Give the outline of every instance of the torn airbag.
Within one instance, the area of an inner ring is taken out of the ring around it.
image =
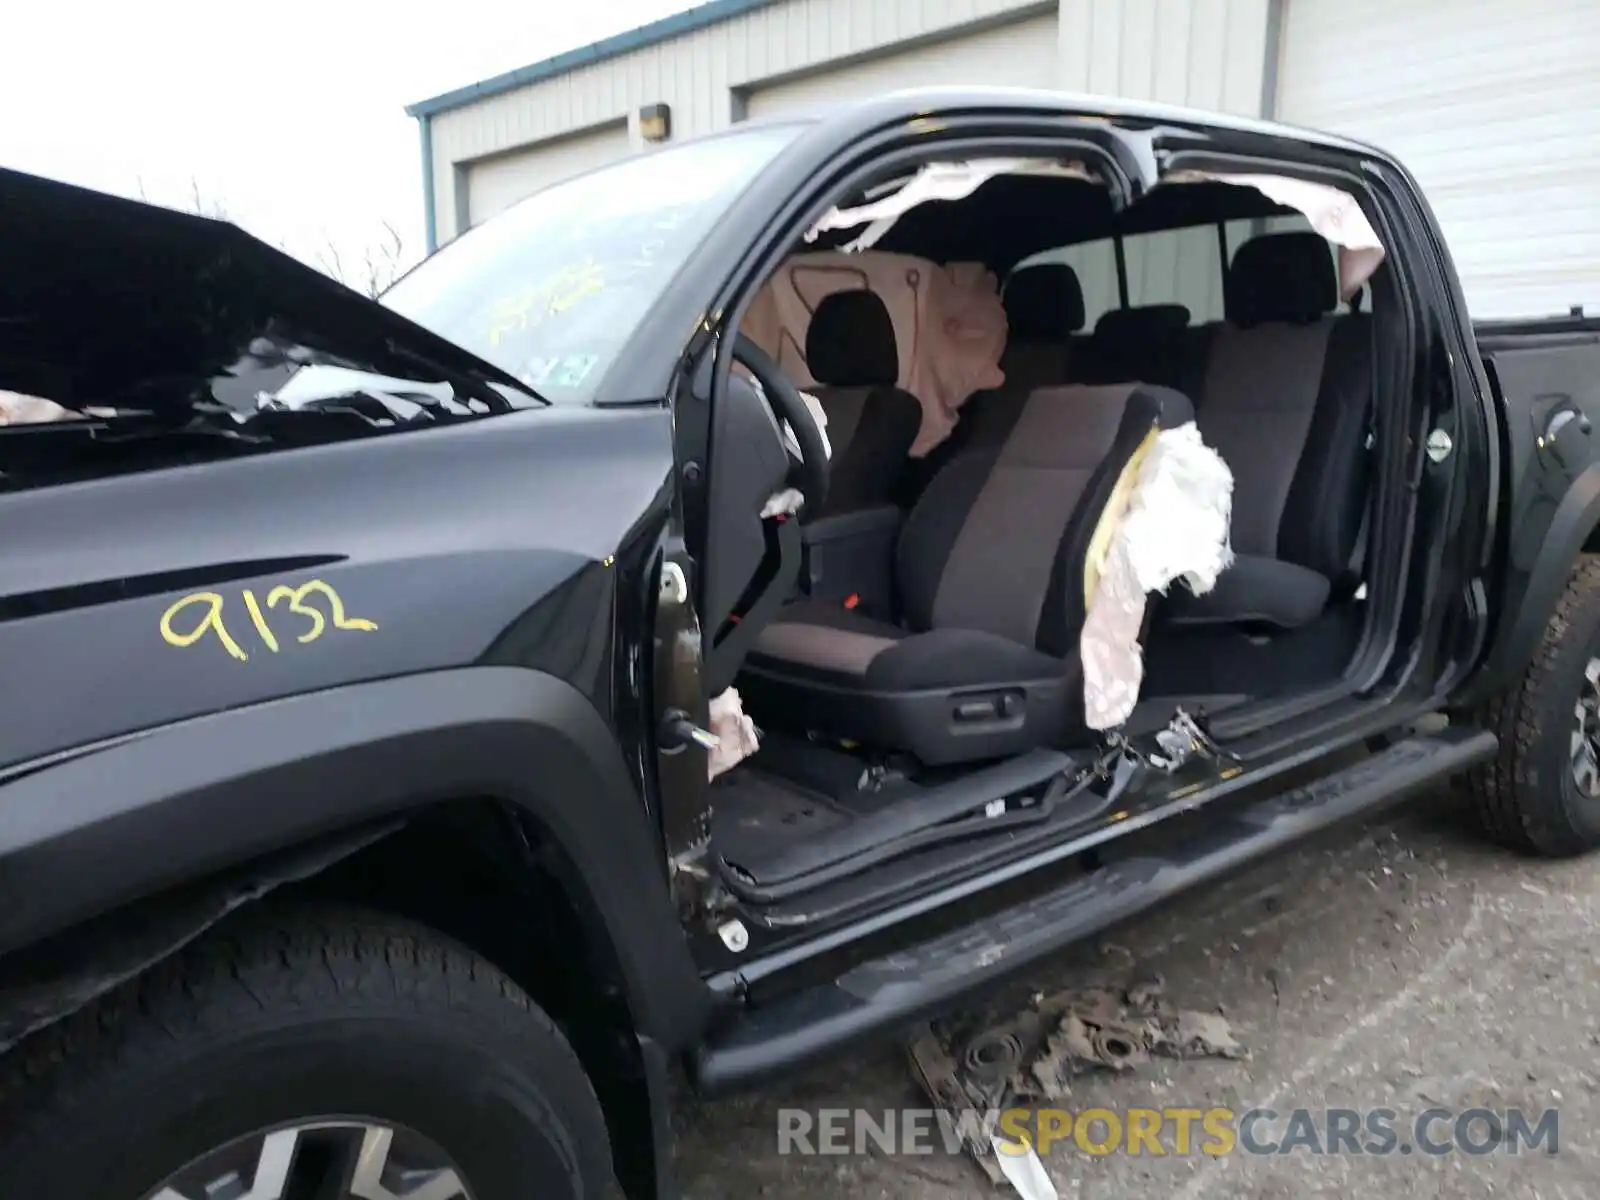
[[[859,236],[843,248],[847,253],[867,250],[888,233],[902,214],[928,201],[957,201],[970,195],[990,179],[1002,174],[1054,176],[1092,181],[1097,179],[1082,163],[1012,157],[925,163],[910,180],[889,195],[856,207],[830,209],[805,236],[810,243],[824,232],[868,226]]]
[[[1384,247],[1356,199],[1341,189],[1325,184],[1270,174],[1231,174],[1186,170],[1172,173],[1163,180],[1163,184],[1208,181],[1253,188],[1276,203],[1299,212],[1307,219],[1314,231],[1338,249],[1340,298],[1348,301],[1374,273],[1385,257]]]
[[[1083,668],[1086,724],[1097,731],[1120,727],[1137,704],[1143,677],[1141,641],[1148,594],[1165,592],[1177,580],[1196,596],[1207,594],[1233,559],[1229,535],[1233,474],[1221,457],[1203,442],[1193,421],[1175,428],[1153,433],[1127,466],[1091,544],[1085,572],[1086,618],[1080,633],[1080,655]]]

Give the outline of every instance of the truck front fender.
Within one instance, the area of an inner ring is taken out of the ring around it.
[[[1578,473],[1557,504],[1542,537],[1534,519],[1513,530],[1499,619],[1484,665],[1460,701],[1462,707],[1474,706],[1514,683],[1533,657],[1573,568],[1600,526],[1600,464],[1593,464]]]
[[[0,954],[25,947],[134,902],[284,850],[460,797],[493,798],[514,809],[552,849],[560,881],[587,928],[614,959],[638,1033],[671,1051],[691,1043],[703,1026],[709,1003],[670,899],[659,840],[609,727],[581,692],[553,676],[516,667],[472,667],[365,683],[254,705],[153,729],[0,772]]]
[[[235,910],[287,884],[312,877],[393,832],[404,820],[397,819],[295,848],[252,863],[248,868],[141,903],[137,902],[73,928],[64,946],[51,943],[11,956],[0,963],[0,1055],[31,1034],[58,1021],[176,953]]]

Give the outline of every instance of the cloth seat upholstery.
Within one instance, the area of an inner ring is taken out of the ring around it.
[[[909,515],[895,552],[898,613],[870,613],[807,602],[787,608],[758,636],[739,684],[752,712],[763,722],[909,753],[931,765],[1000,757],[1063,741],[1081,730],[1082,688],[1076,639],[1084,617],[1084,557],[1120,473],[1149,434],[1193,419],[1192,404],[1179,392],[1134,383],[1098,387],[1060,386],[988,395],[983,433],[941,468]]]

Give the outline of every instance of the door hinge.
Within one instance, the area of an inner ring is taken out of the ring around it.
[[[670,709],[664,714],[658,738],[663,753],[672,753],[692,744],[708,752],[714,751],[720,747],[720,738],[714,733],[696,724],[687,713],[677,709]]]

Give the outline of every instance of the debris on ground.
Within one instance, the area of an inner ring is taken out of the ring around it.
[[[1095,1072],[1136,1070],[1154,1057],[1243,1059],[1249,1056],[1222,1014],[1173,1008],[1164,998],[1160,977],[1129,987],[1089,986],[1036,996],[1023,1011],[1003,1016],[990,1013],[930,1023],[908,1045],[914,1073],[930,1099],[962,1133],[964,1148],[996,1185],[1009,1180],[1026,1197],[1014,1165],[1000,1162],[998,1120],[1004,1110],[1069,1098],[1073,1080]],[[978,1128],[960,1118],[964,1112],[977,1112],[984,1118]],[[1031,1147],[1019,1157],[1033,1159]]]

